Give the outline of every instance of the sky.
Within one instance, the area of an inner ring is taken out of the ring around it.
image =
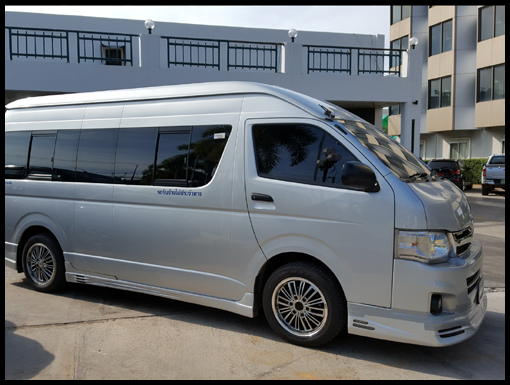
[[[287,29],[293,28],[299,31],[335,32],[346,33],[373,34],[385,34],[385,47],[389,47],[390,11],[390,6],[5,6],[5,11],[29,12],[103,17],[142,20],[151,19],[156,22],[156,29],[158,21],[256,28]]]

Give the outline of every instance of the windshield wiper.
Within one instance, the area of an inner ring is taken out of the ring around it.
[[[427,176],[430,175],[426,172],[420,172],[413,174],[408,177],[410,181],[411,182],[412,182],[418,178],[422,178]]]

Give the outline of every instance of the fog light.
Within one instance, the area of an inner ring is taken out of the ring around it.
[[[431,300],[430,309],[430,313],[434,315],[439,315],[442,311],[442,298],[440,294],[433,294]]]

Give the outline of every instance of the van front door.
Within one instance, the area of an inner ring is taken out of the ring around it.
[[[335,273],[343,288],[348,302],[353,302],[385,307],[391,307],[391,297],[394,235],[394,198],[393,191],[379,172],[373,168],[381,188],[378,192],[365,192],[352,190],[342,185],[341,176],[343,163],[355,159],[371,166],[359,151],[329,126],[316,120],[290,119],[283,121],[279,119],[265,120],[246,120],[245,155],[246,197],[249,214],[253,229],[260,246],[267,258],[284,253],[302,253],[316,258],[324,263]]]

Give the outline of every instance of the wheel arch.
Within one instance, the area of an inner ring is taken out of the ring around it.
[[[52,237],[61,249],[60,243],[55,235],[47,228],[43,226],[39,225],[34,225],[25,229],[22,234],[18,243],[16,255],[16,264],[17,272],[19,273],[23,272],[22,256],[25,245],[29,239],[35,235],[40,234],[46,234]]]
[[[262,296],[264,287],[267,280],[272,273],[280,267],[292,262],[308,262],[316,265],[323,269],[333,277],[343,292],[343,288],[338,278],[331,268],[324,263],[324,262],[317,258],[305,253],[295,252],[283,252],[285,253],[278,254],[267,260],[260,270],[255,280],[254,295],[254,314],[255,316],[262,307]]]

